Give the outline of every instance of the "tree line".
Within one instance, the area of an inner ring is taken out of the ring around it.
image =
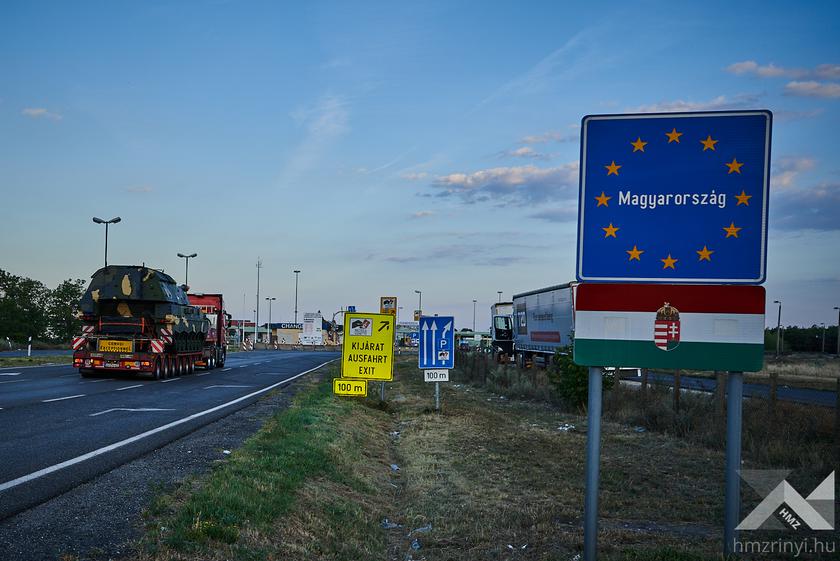
[[[833,354],[837,353],[837,326],[826,326],[825,331],[822,325],[814,325],[807,327],[790,326],[786,327],[782,326],[781,341],[781,352],[821,352],[823,348],[823,335],[825,339],[825,352]],[[777,328],[765,329],[765,350],[773,353],[776,349],[777,339]]]
[[[80,321],[74,316],[86,286],[86,281],[79,279],[66,279],[52,290],[40,281],[15,275],[0,269],[0,350],[7,345],[7,338],[11,343],[24,344],[30,336],[35,340],[53,343],[66,343],[81,330]]]

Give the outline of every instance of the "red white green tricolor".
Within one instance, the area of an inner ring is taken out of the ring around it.
[[[741,371],[758,371],[763,367],[765,291],[761,286],[639,284],[598,284],[579,284],[575,297],[575,326],[574,361],[581,365],[676,369]]]

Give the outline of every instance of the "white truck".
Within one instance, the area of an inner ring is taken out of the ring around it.
[[[513,329],[513,302],[500,302],[491,305],[491,331],[492,347],[494,358],[497,363],[507,362],[513,358],[513,344],[514,340]]]
[[[546,366],[557,348],[571,345],[574,328],[574,294],[576,283],[571,282],[513,295],[513,316],[514,354],[516,363],[521,367],[538,359]]]

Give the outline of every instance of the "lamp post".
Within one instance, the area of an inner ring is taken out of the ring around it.
[[[826,328],[826,324],[822,323],[822,352],[824,355],[825,351],[825,344]]]
[[[473,333],[475,333],[476,325],[476,305],[477,301],[478,300],[474,299],[472,300],[473,304],[473,328],[472,326]]]
[[[837,354],[839,358],[840,356],[840,307],[837,306],[833,307],[834,310],[838,310],[838,327],[836,335],[837,350]]]
[[[404,308],[405,307],[401,306],[398,306],[397,313],[397,324],[399,324],[399,320],[400,312],[398,312]]]
[[[255,339],[254,343],[257,344],[258,330],[259,309],[260,293],[260,271],[262,267],[262,263],[259,257],[256,264],[257,272],[257,280],[256,299],[255,322]]]
[[[773,304],[774,303],[779,304],[778,310],[777,331],[776,356],[777,360],[780,354],[781,326],[781,316],[782,302],[779,300],[774,300]]]
[[[422,317],[422,291],[418,290],[413,291],[419,295],[418,308],[419,312]]]
[[[189,255],[181,254],[183,253],[178,253],[177,256],[185,259],[185,277],[184,284],[189,288],[188,279],[188,267],[189,259],[197,257],[197,253],[193,253]]]
[[[269,304],[269,321],[268,325],[269,335],[269,345],[271,345],[273,341],[273,335],[271,323],[272,321],[271,317],[272,315],[272,301],[276,301],[276,297],[265,297]]]
[[[295,278],[295,295],[294,318],[294,323],[297,323],[298,311],[298,282],[300,270],[294,270]]]
[[[105,265],[103,266],[107,267],[108,236],[108,226],[111,224],[115,224],[120,222],[121,218],[118,216],[106,221],[97,217],[92,218],[93,222],[105,225]]]
[[[498,302],[500,303],[502,300],[502,291],[497,291],[499,298]]]

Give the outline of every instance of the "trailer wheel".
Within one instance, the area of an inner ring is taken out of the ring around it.
[[[155,360],[154,373],[154,379],[157,380],[161,380],[162,378],[162,371],[161,362],[160,358]]]
[[[186,371],[186,364],[187,358],[185,357],[179,357],[178,362],[178,375],[179,377],[184,375]]]
[[[211,370],[215,368],[215,357],[216,356],[212,355],[207,359],[207,370]]]

